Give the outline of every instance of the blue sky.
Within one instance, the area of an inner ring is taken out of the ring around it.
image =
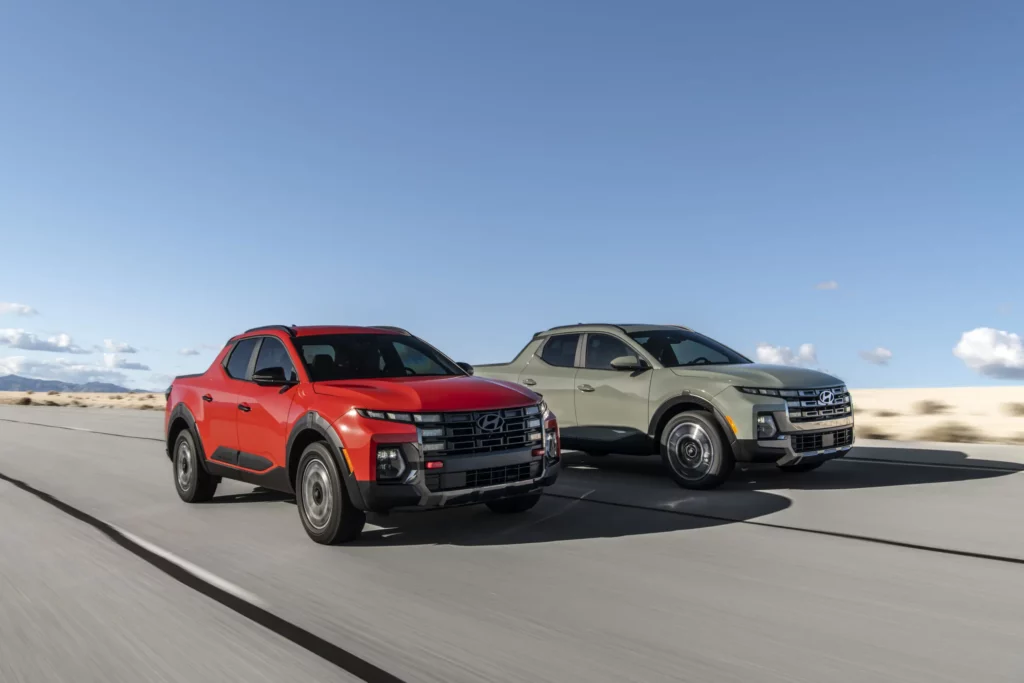
[[[0,18],[0,301],[30,306],[36,316],[0,306],[0,373],[115,379],[139,387],[165,386],[166,375],[203,370],[229,335],[263,323],[401,324],[469,363],[506,360],[540,328],[581,321],[664,322],[688,324],[752,356],[762,343],[764,357],[828,368],[856,387],[984,385],[1024,379],[1022,272],[1024,196],[1024,4],[1012,1],[798,2],[303,2],[5,2]],[[892,353],[884,366],[861,357],[880,346]],[[106,338],[138,352],[102,354]]]

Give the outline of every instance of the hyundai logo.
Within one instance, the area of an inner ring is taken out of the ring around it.
[[[835,400],[835,396],[832,390],[825,390],[819,393],[818,397],[820,405],[832,405]]]
[[[497,432],[503,429],[505,425],[505,421],[500,415],[493,413],[489,414],[485,414],[478,418],[476,422],[481,431],[486,432]]]

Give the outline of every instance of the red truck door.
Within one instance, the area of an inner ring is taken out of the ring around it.
[[[293,387],[271,386],[261,386],[251,381],[246,383],[245,395],[240,397],[238,417],[238,466],[247,469],[262,472],[275,467],[285,467],[286,445],[290,427],[289,416],[295,391]],[[294,381],[298,379],[295,363],[282,341],[275,337],[263,337],[258,348],[252,375],[269,374]]]
[[[248,383],[246,381],[253,354],[259,340],[254,338],[240,340],[231,351],[223,372],[213,373],[221,376],[209,386],[202,396],[205,406],[204,413],[208,438],[204,443],[204,448],[207,458],[230,463],[234,461],[238,448],[238,437],[237,426],[240,400],[245,394]]]

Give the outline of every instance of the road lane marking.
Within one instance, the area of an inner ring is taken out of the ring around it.
[[[254,594],[170,552],[117,526],[109,525],[127,539],[155,554],[175,564],[199,579],[252,604],[263,607],[267,607],[266,603]]]

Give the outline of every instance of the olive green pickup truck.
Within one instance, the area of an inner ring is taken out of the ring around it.
[[[542,395],[559,420],[563,447],[594,455],[617,454],[660,455],[676,482],[684,488],[703,489],[718,487],[728,478],[736,462],[768,462],[788,471],[805,472],[819,467],[825,461],[845,455],[853,445],[854,412],[846,386],[836,377],[809,369],[758,364],[710,338],[680,326],[588,324],[553,328],[536,334],[511,363],[475,366],[477,376],[519,383]]]

